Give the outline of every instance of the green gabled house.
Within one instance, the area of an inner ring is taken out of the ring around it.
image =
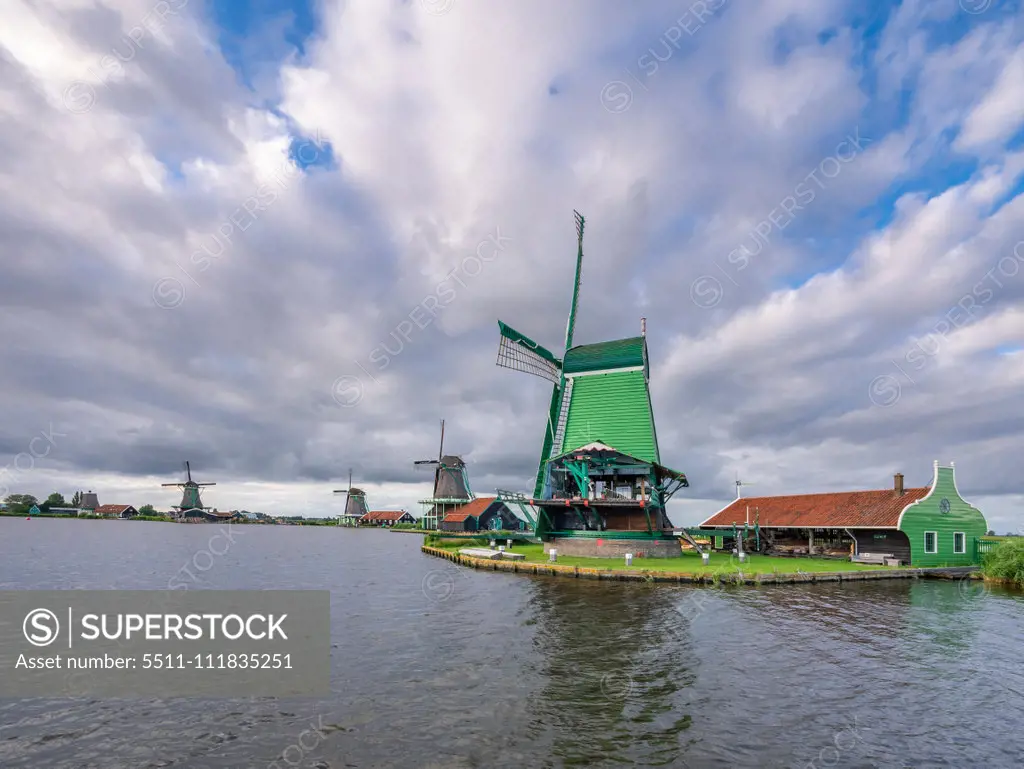
[[[547,541],[559,540],[560,551],[577,554],[618,555],[620,548],[638,555],[675,555],[680,551],[665,509],[670,496],[689,483],[684,474],[662,466],[649,388],[649,369],[645,319],[641,319],[641,336],[584,345],[572,345],[582,272],[584,218],[576,213],[578,245],[575,281],[562,358],[499,321],[498,365],[544,378],[553,384],[540,460],[531,503],[541,511],[536,532]]]
[[[795,554],[826,555],[849,553],[852,560],[871,562],[897,562],[915,567],[969,566],[980,562],[980,544],[987,531],[987,522],[979,510],[963,499],[956,486],[954,462],[944,467],[935,460],[931,486],[904,488],[903,474],[896,473],[892,489],[738,498],[700,524],[725,550],[734,547],[737,539],[742,538],[744,549]]]
[[[982,512],[963,499],[956,487],[954,462],[943,468],[935,460],[933,481],[926,496],[903,509],[897,522],[897,530],[906,536],[911,548],[911,565],[921,567],[957,565],[971,565],[981,562],[978,553],[980,540],[987,534],[988,526]]]

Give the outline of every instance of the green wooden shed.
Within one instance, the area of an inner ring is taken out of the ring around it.
[[[928,493],[921,499],[908,505],[901,511],[896,528],[908,538],[912,554],[911,565],[920,567],[959,565],[971,565],[979,562],[978,540],[987,534],[988,527],[983,513],[961,497],[955,481],[955,469],[953,461],[947,467],[943,467],[935,460],[933,481]]]

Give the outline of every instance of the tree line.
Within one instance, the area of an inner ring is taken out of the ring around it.
[[[52,508],[79,508],[82,496],[81,491],[75,491],[70,500],[66,500],[64,496],[58,492],[51,493],[46,499],[40,502],[35,496],[28,494],[10,494],[3,500],[9,514],[28,515],[32,507],[37,507],[41,513],[49,513]],[[158,515],[152,505],[147,504],[137,509],[140,515]]]

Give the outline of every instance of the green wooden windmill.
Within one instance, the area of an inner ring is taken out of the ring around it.
[[[186,512],[194,510],[202,511],[208,509],[202,503],[200,496],[200,487],[204,487],[216,485],[215,482],[198,483],[193,480],[191,475],[189,462],[185,461],[186,482],[167,483],[161,484],[164,487],[180,487],[183,491],[182,502],[173,508],[178,511],[179,516],[183,516]]]
[[[582,279],[585,217],[574,211],[578,245],[572,298],[566,327],[564,351],[560,357],[501,321],[497,365],[540,377],[552,382],[552,392],[533,497],[548,514],[546,520],[552,531],[630,531],[639,526],[649,535],[658,536],[672,525],[665,514],[665,503],[677,489],[688,485],[684,474],[662,467],[649,388],[649,369],[645,319],[641,319],[641,336],[583,345],[573,345]]]

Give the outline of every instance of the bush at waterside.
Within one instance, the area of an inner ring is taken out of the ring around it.
[[[1020,586],[1024,586],[1024,537],[1016,537],[1005,541],[983,556],[982,571],[985,577],[1012,582]]]

